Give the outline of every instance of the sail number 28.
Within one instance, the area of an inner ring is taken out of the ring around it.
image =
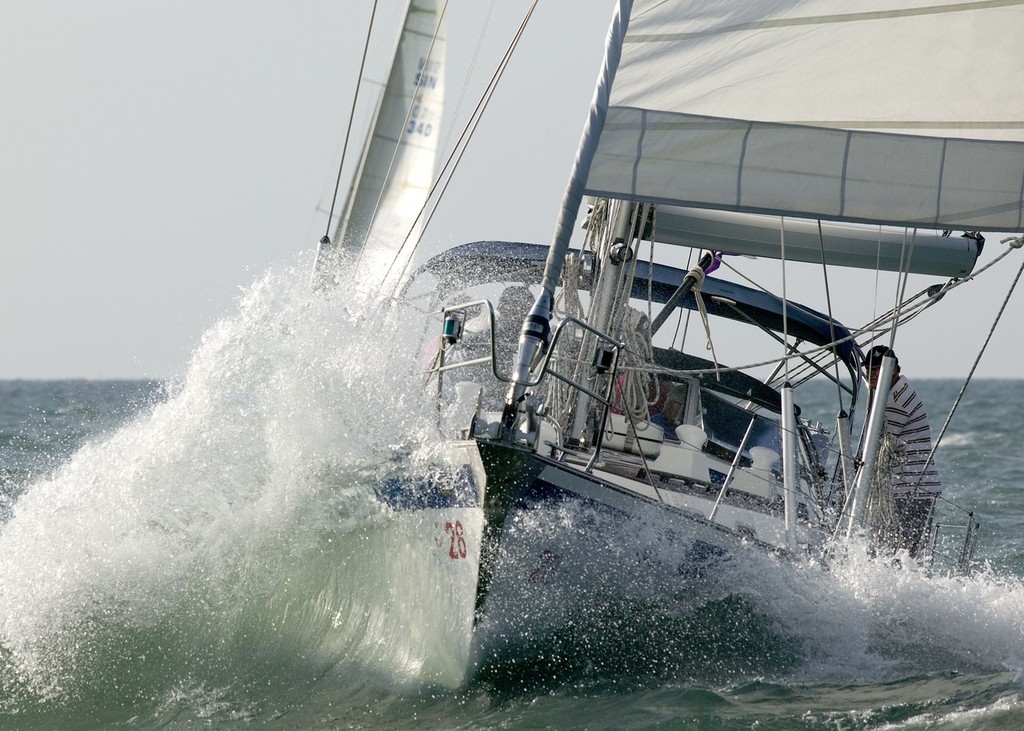
[[[465,559],[467,555],[467,550],[463,527],[461,521],[445,521],[444,531],[449,538],[449,557],[452,559]]]

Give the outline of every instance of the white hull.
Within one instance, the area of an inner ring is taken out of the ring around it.
[[[366,608],[367,637],[387,638],[378,647],[390,656],[376,659],[375,665],[400,669],[401,675],[395,681],[455,688],[462,685],[471,666],[477,591],[484,527],[483,497],[486,480],[474,442],[454,443],[450,462],[434,466],[415,476],[393,477],[378,488],[379,498],[392,509],[386,519],[368,529],[359,542],[359,552],[346,560],[363,563],[374,570],[363,579],[373,584],[373,590],[365,593],[378,598],[378,605]]]

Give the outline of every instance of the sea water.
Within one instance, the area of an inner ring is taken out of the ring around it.
[[[372,486],[446,458],[433,410],[422,394],[420,335],[435,321],[415,306],[399,321],[342,295],[310,296],[303,273],[275,272],[252,285],[235,314],[208,330],[182,378],[173,382],[0,381],[0,728],[556,728],[959,729],[1024,727],[1024,552],[1018,539],[1024,528],[1024,462],[1012,444],[1024,424],[1024,381],[973,381],[942,441],[939,459],[948,499],[975,512],[980,523],[979,570],[970,578],[918,571],[854,554],[831,570],[763,558],[749,565],[731,565],[733,589],[693,598],[701,583],[672,572],[581,603],[560,597],[561,625],[510,639],[481,627],[475,664],[466,678],[458,674],[471,621],[460,603],[438,601],[437,571],[422,559],[423,533],[377,499]],[[937,431],[963,383],[925,380],[916,382]],[[565,509],[525,529],[561,531],[565,535],[608,517]],[[601,526],[649,558],[672,550],[653,536],[611,523]],[[813,385],[803,413],[825,420],[829,386]],[[963,511],[943,503],[941,517],[959,521]]]

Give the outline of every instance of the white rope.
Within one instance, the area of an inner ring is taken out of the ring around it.
[[[881,441],[875,470],[871,482],[871,490],[869,494],[867,508],[867,523],[883,531],[888,531],[896,524],[896,518],[891,485],[890,483],[893,467],[898,457],[898,447],[897,440],[890,435],[885,435]]]
[[[562,274],[562,286],[555,298],[554,310],[557,317],[564,318],[572,317],[580,320],[584,318],[583,306],[579,296],[578,285],[582,264],[579,256],[573,254],[568,256],[564,264]],[[549,401],[552,413],[559,424],[566,424],[570,414],[574,391],[568,384],[557,378],[549,379]],[[575,374],[581,366],[579,359],[572,356],[563,348],[557,348],[552,355],[552,364],[557,370]]]
[[[555,307],[563,309],[565,317],[572,316],[585,321],[586,314],[576,288],[582,266],[582,259],[575,259],[572,263],[567,259],[564,265],[562,287],[570,287],[573,291],[560,293],[556,296]],[[550,407],[549,414],[564,426],[570,424],[575,408],[577,389],[558,378],[551,378],[548,389]],[[601,241],[610,236],[608,224],[608,199],[595,199],[584,226],[586,233],[582,250],[594,253],[600,248]],[[577,343],[580,349],[570,355],[570,348],[561,345],[552,355],[552,366],[575,383],[581,382],[591,362],[578,356],[588,338],[585,333]],[[594,291],[599,285],[599,281],[594,281],[591,286]]]
[[[718,371],[720,367],[714,347],[708,314],[701,290],[705,277],[704,271],[700,266],[696,266],[689,271],[687,276],[694,276],[694,282],[692,290],[701,320],[705,330],[706,338],[706,349],[710,351],[716,368],[715,373],[716,379],[721,380]]]
[[[650,340],[649,320],[644,313],[630,307],[624,310],[622,319],[623,327],[622,340],[625,346],[623,354],[623,365],[624,375],[621,386],[622,404],[623,411],[636,419],[649,420],[649,407],[658,400],[657,378],[645,365],[653,362],[653,350]]]
[[[575,254],[569,254],[563,264],[562,285],[555,298],[554,310],[557,315],[563,318],[570,317],[582,319],[583,315],[583,309],[582,302],[579,296],[578,284],[582,265],[580,257]]]

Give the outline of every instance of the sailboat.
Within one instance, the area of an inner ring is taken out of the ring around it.
[[[564,619],[565,609],[609,590],[629,594],[661,575],[688,582],[690,602],[728,588],[729,569],[764,558],[828,565],[855,549],[932,570],[971,571],[979,520],[972,510],[950,506],[958,520],[945,526],[931,514],[924,550],[915,555],[885,541],[885,413],[896,362],[890,351],[881,359],[879,383],[869,389],[864,353],[872,344],[897,345],[899,328],[923,310],[956,298],[956,289],[974,279],[986,232],[1017,233],[1007,240],[1019,249],[1024,221],[1024,108],[997,90],[1012,90],[1024,64],[1010,33],[1024,22],[1024,2],[877,0],[852,8],[835,0],[710,4],[694,0],[618,0],[608,34],[605,55],[550,245],[491,240],[457,246],[429,260],[419,272],[439,305],[435,353],[427,370],[428,394],[438,399],[438,423],[456,455],[450,479],[392,485],[387,500],[398,509],[459,509],[480,516],[472,523],[434,539],[451,560],[470,563],[476,582],[473,611],[477,626],[527,622],[533,633]],[[861,327],[845,327],[834,302],[802,304],[781,293],[715,275],[734,255],[776,259],[784,272],[795,262],[814,262],[825,274],[855,269],[897,271],[905,289],[892,311]],[[800,388],[825,381],[836,394],[833,423],[813,421],[800,409]],[[758,355],[737,366],[720,361],[714,344],[725,339],[752,348],[762,339]],[[681,347],[678,334],[692,320],[700,345]],[[920,292],[905,294],[910,274],[933,278]],[[584,242],[573,249],[571,237],[581,217]]]
[[[424,210],[434,179],[440,137],[444,98],[445,20],[440,0],[410,0],[386,83],[382,89],[341,216],[334,229],[333,237],[326,235],[320,241],[314,265],[314,283],[319,286],[336,280],[339,270],[348,266],[358,272],[351,280],[361,282],[368,292],[389,291],[398,283],[414,251],[423,226]]]

